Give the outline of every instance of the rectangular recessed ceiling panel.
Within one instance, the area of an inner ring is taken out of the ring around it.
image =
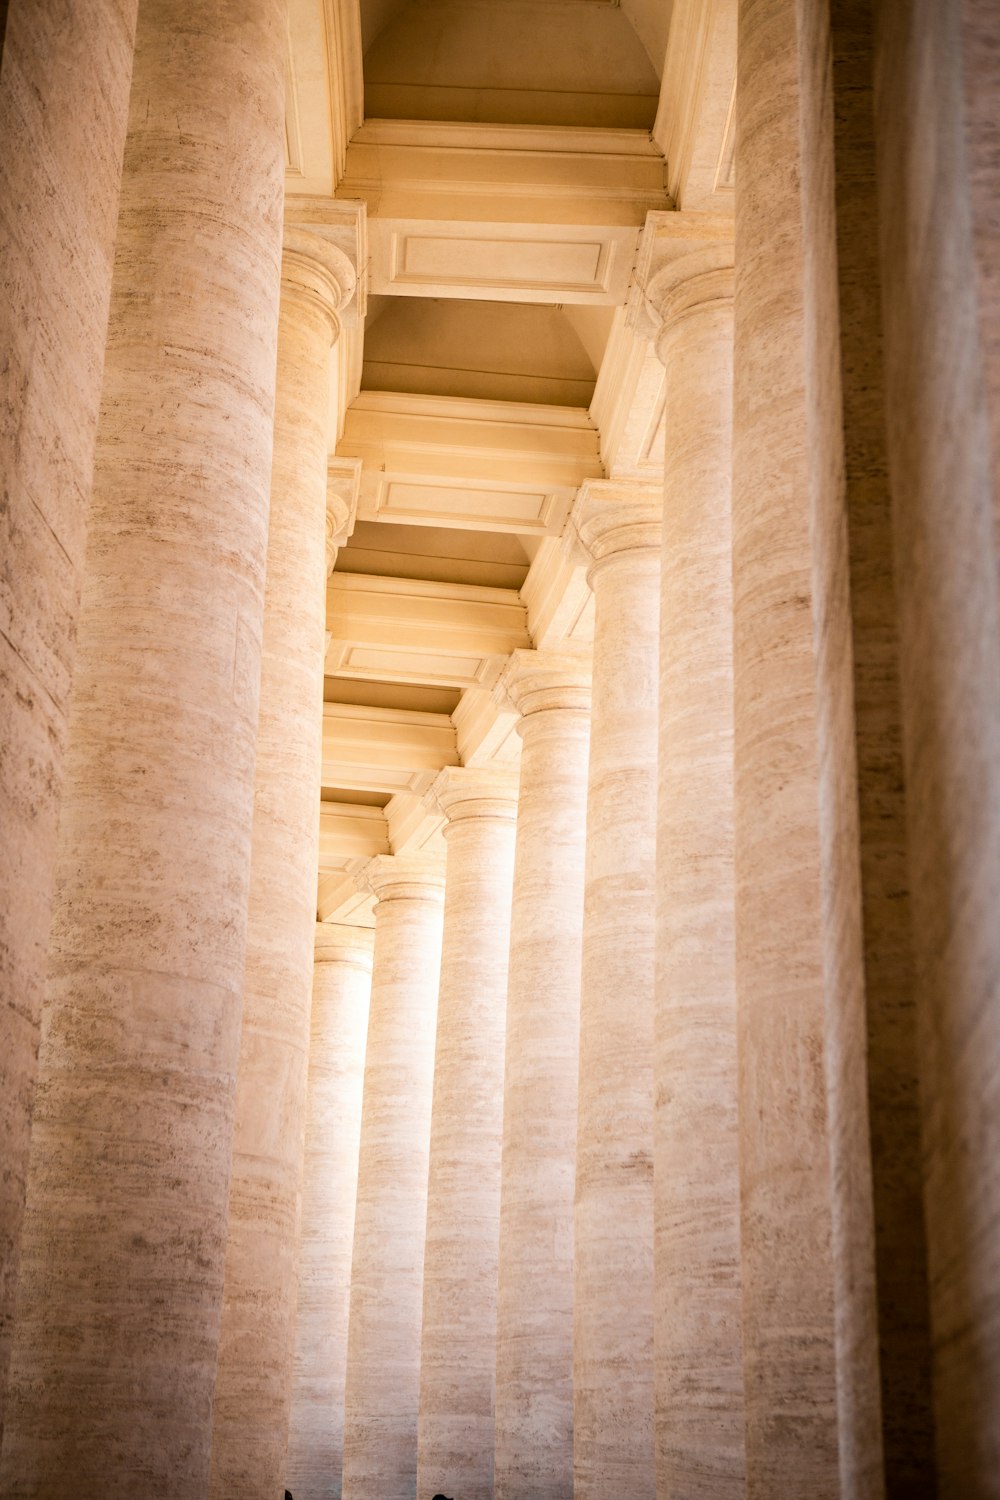
[[[442,236],[411,232],[393,235],[390,278],[393,283],[473,288],[497,288],[526,292],[607,294],[615,249],[614,241],[603,239],[544,239]]]
[[[375,515],[384,520],[430,525],[449,525],[472,529],[521,532],[545,532],[551,525],[557,496],[545,491],[444,485],[439,483],[424,485],[408,482],[390,480],[379,485],[373,509]],[[565,507],[560,505],[558,519],[562,521]]]

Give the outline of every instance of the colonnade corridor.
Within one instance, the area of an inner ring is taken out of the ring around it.
[[[1000,1500],[1000,7],[972,0],[0,0],[0,1500],[712,1500]]]

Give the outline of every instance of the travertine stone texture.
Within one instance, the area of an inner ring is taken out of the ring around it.
[[[665,368],[665,465],[660,622],[660,695],[657,895],[655,1187],[656,1275],[655,1321],[657,1492],[674,1500],[743,1500],[745,1483],[740,1276],[739,1148],[733,846],[732,547],[731,534],[733,291],[732,244],[693,248],[659,271],[647,293],[661,322],[656,349]]]
[[[371,985],[373,935],[370,929],[317,923],[316,930],[300,1236],[298,1252],[294,1374],[285,1483],[300,1500],[340,1500],[348,1320],[365,1055]]]
[[[875,174],[871,5],[865,0],[829,8],[830,42],[814,29],[804,106],[812,135],[832,134],[832,171],[807,175],[806,228],[812,266],[810,396],[813,479],[812,528],[819,705],[821,843],[828,1002],[830,1151],[834,1175],[834,1244],[841,1489],[855,1498],[914,1495],[931,1500],[935,1492],[926,1236],[924,1232],[913,923],[909,893],[894,550],[887,465],[878,239],[871,229],[878,216]],[[821,12],[810,25],[827,25]]]
[[[4,833],[0,865],[0,1159],[0,1435],[2,1430],[43,990],[76,622],[99,405],[136,15],[136,0],[78,0],[55,7],[45,0],[14,0],[0,29],[3,64],[0,86],[0,473],[0,824]]]
[[[997,1000],[1000,961],[1000,605],[997,569],[997,529],[1000,506],[1000,290],[998,286],[997,13],[988,0],[916,0],[905,6],[876,3],[876,131],[889,452],[895,531],[905,755],[916,954],[925,1184],[934,1356],[935,1426],[941,1496],[1000,1496],[1000,1098],[1000,1009]]]
[[[571,1500],[573,1485],[572,1291],[573,1275],[573,1218],[579,1054],[580,981],[590,719],[590,661],[585,657],[551,652],[515,651],[498,687],[498,695],[518,709],[522,743],[508,981],[497,1313],[495,1492],[499,1500]]]
[[[574,1263],[574,1492],[579,1500],[599,1500],[616,1492],[647,1500],[655,1493],[653,1327],[653,1087],[658,629],[662,496],[658,488],[599,482],[583,486],[571,522],[591,559],[589,575],[596,607],[585,876]]]
[[[283,170],[283,14],[280,0],[255,0],[194,19],[184,0],[160,0],[143,10],[138,29],[62,813],[45,1028],[43,1034],[2,1480],[3,1495],[86,1500],[111,1493],[200,1498],[205,1495],[223,1270],[233,1099],[242,997],[280,270]]]
[[[420,1369],[417,1493],[422,1496],[450,1490],[471,1500],[491,1500],[493,1489],[494,1399],[496,1356],[496,1300],[507,982],[518,781],[517,774],[488,768],[446,768],[438,774],[428,798],[446,814],[446,886],[430,1145]]]
[[[790,1492],[830,1500],[839,1494],[831,1164],[828,1131],[817,708],[809,506],[812,482],[807,378],[806,277],[801,182],[819,168],[815,138],[799,136],[802,114],[797,0],[741,0],[737,100],[739,170],[736,191],[733,521],[736,958],[739,1035],[744,1351],[748,1495],[759,1500]]]
[[[292,1338],[295,1310],[295,1245],[309,1043],[319,831],[326,592],[327,430],[330,394],[330,348],[339,331],[337,312],[354,291],[354,272],[345,254],[315,235],[290,228],[284,248],[262,653],[245,990],[238,1076],[223,1310],[214,1403],[210,1496],[223,1500],[234,1494],[265,1499],[282,1490],[291,1388]]]
[[[441,955],[445,863],[428,855],[380,856],[368,862],[359,878],[376,896],[374,961],[366,1060],[351,1288],[345,1404],[342,1492],[346,1500],[413,1500],[416,1485],[421,1316],[436,1015]]]

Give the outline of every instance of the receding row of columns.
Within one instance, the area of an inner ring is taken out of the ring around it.
[[[342,1257],[356,1160],[350,1326],[330,1318],[331,1369],[346,1344],[344,1490],[391,1496],[450,1484],[457,1435],[483,1431],[484,1377],[450,1379],[439,1295],[459,1264],[497,1275],[496,1488],[653,1494],[872,1496],[927,1484],[931,1427],[942,1496],[996,1493],[998,1357],[997,866],[996,296],[990,261],[989,28],[959,4],[874,4],[857,35],[841,7],[741,0],[732,404],[728,264],[709,255],[652,287],[668,369],[663,566],[650,497],[596,491],[576,515],[597,598],[589,846],[566,884],[544,864],[553,842],[578,861],[583,712],[574,675],[509,682],[524,715],[523,821],[494,811],[462,817],[448,787],[449,853],[501,833],[515,846],[510,946],[482,944],[491,985],[510,954],[507,1012],[452,959],[440,997],[452,1068],[441,1072],[440,1120],[459,1118],[488,1066],[472,1018],[506,1030],[505,1113],[481,1120],[479,1171],[431,1121],[444,874],[394,858],[369,869],[378,907],[362,1119],[334,1214]],[[300,858],[314,836],[323,544],[316,409],[347,276],[286,258],[284,334],[310,384],[274,414],[281,264],[283,12],[273,0],[192,27],[189,5],[159,0],[139,14],[123,172],[119,171],[135,7],[105,6],[55,37],[39,6],[12,0],[3,51],[5,273],[12,293],[71,263],[61,306],[38,300],[10,340],[13,551],[37,591],[12,590],[20,634],[3,633],[4,699],[31,775],[2,781],[11,824],[3,1093],[0,1488],[5,1496],[90,1497],[130,1486],[153,1498],[274,1492],[290,1419],[302,1474],[314,1463],[305,1393],[340,1381],[290,1318],[296,1237],[316,1255],[323,1209],[311,1188],[297,1225],[302,1128],[322,1114],[322,1044],[306,1112],[312,905]],[[33,101],[69,96],[90,101],[73,161],[49,153]],[[900,596],[875,627],[860,603],[873,566]],[[853,215],[883,237],[866,265],[843,229]],[[330,1071],[357,1075],[359,1044],[337,1033]],[[915,920],[893,924],[896,959],[885,962],[885,916],[912,896]],[[453,884],[456,931],[470,920],[474,871]],[[330,1266],[299,1253],[301,1297]],[[42,232],[15,244],[10,224],[38,208]],[[465,1452],[467,1488],[483,1484],[489,1454]],[[37,69],[41,46],[67,59],[55,84]],[[289,621],[282,576],[302,585],[301,614]],[[49,982],[35,1089],[35,1055],[45,966]],[[458,1346],[487,1304],[461,1309]],[[96,191],[68,199],[62,187],[81,173]],[[654,594],[661,590],[659,719]],[[66,726],[73,629],[77,638],[72,716]]]

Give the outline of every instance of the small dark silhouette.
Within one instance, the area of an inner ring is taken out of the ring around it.
[[[441,1494],[433,1496],[433,1500],[449,1500],[449,1498]]]
[[[284,1500],[293,1500],[292,1493],[288,1489],[284,1489]]]

